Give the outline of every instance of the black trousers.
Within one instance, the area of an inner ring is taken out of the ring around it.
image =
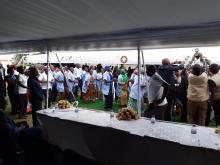
[[[5,97],[3,92],[1,90],[0,93],[0,109],[3,110],[5,109]]]
[[[181,117],[181,121],[183,122],[187,122],[187,97],[185,96],[180,96],[178,97],[181,102],[183,106]]]
[[[167,108],[165,112],[165,121],[171,121],[172,117],[173,106],[175,98],[175,92],[173,91],[169,91],[166,97],[168,104],[167,103]]]
[[[11,108],[12,108],[11,114],[16,114],[18,112],[19,108],[19,94],[15,94],[15,92],[9,90],[8,93],[9,99],[11,104]]]
[[[213,106],[215,118],[216,126],[220,126],[220,100],[216,100],[218,101],[213,101]]]
[[[19,94],[19,117],[21,117],[25,115],[27,107],[28,102],[27,95],[28,94]]]
[[[79,85],[74,85],[73,88],[73,92],[76,99],[77,99],[78,95]]]
[[[5,102],[6,88],[4,80],[1,79],[0,82],[1,80],[0,85],[0,110],[4,110],[5,108]]]
[[[149,108],[146,112],[145,110],[144,117],[151,118],[152,116],[153,115],[154,115],[156,119],[160,120],[164,120],[165,116],[165,112],[167,108],[167,103],[166,105],[160,106],[149,106]]]
[[[80,99],[82,100],[83,98],[83,94],[82,89],[83,83],[81,79],[78,81],[78,85],[80,89],[81,93]]]
[[[118,99],[117,92],[117,83],[114,84],[115,92],[115,101],[119,100]]]
[[[56,101],[57,94],[58,94],[56,86],[56,84],[53,84],[51,94],[51,101],[54,102]]]
[[[105,99],[105,109],[112,109],[113,101],[113,95],[111,94],[107,95],[104,95]]]
[[[32,114],[33,126],[38,126],[39,124],[37,120],[36,111],[43,109],[42,108],[42,101],[38,100],[35,100],[31,102],[32,106]]]
[[[205,126],[209,126],[211,113],[212,109],[212,103],[208,101],[208,104],[206,116]],[[195,120],[197,125],[198,123],[199,125],[198,119]]]
[[[44,108],[46,109],[47,101],[47,89],[43,89],[43,93],[45,102]],[[51,95],[52,91],[50,88],[48,91],[48,107],[52,106],[51,105]]]

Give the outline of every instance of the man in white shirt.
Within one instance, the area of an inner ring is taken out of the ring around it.
[[[51,105],[51,96],[52,86],[54,82],[54,80],[53,76],[49,73],[49,75],[48,72],[47,67],[43,67],[45,68],[42,68],[41,73],[38,79],[39,79],[42,88],[45,101],[45,106],[44,106],[46,109],[47,101],[47,74],[48,74],[48,107],[52,106]]]
[[[76,64],[76,67],[74,69],[74,73],[75,77],[77,80],[78,81],[75,85],[75,92],[74,93],[76,98],[78,95],[78,90],[80,87],[81,93],[82,95],[82,87],[83,83],[81,78],[82,76],[82,68],[80,68],[80,64]]]
[[[56,83],[55,81],[52,85],[51,100],[53,102],[55,102],[56,98],[58,93],[56,87]],[[57,72],[55,67],[52,65],[50,65],[49,75],[50,74],[51,74],[53,78],[56,77]]]
[[[56,87],[59,97],[59,99],[63,100],[64,98],[65,100],[65,90],[64,86],[65,78],[63,73],[62,73],[60,68],[55,69],[57,70],[57,71],[54,78],[56,83]]]
[[[108,110],[112,109],[113,102],[114,86],[113,81],[113,77],[111,73],[111,68],[108,66],[105,67],[105,72],[103,76],[103,80],[102,91],[105,97],[105,109]]]
[[[23,118],[25,115],[27,107],[28,102],[27,95],[27,83],[28,77],[24,74],[24,70],[22,66],[18,66],[17,68],[18,74],[19,72],[18,77],[18,85],[19,101],[19,118]]]
[[[169,88],[169,84],[164,80],[162,78],[156,71],[156,70],[155,66],[151,65],[147,67],[147,75],[150,77],[148,87],[148,93],[149,107],[147,111],[146,110],[144,116],[149,118],[153,116],[151,115],[154,115],[156,119],[163,120],[164,120],[166,108],[167,108],[167,103],[166,96]]]
[[[71,101],[75,101],[76,97],[75,99],[75,93],[74,95],[75,89],[75,84],[77,81],[77,80],[74,75],[71,71],[71,70],[68,69],[67,72],[66,78],[68,79],[68,83],[67,86],[68,84],[68,89],[72,91],[69,93],[69,98],[70,96]]]

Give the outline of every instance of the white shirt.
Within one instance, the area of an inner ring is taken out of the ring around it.
[[[47,81],[47,75],[44,71],[41,75],[40,73],[39,79],[38,77],[39,81]],[[55,80],[54,79],[52,75],[50,74],[49,73],[48,82],[49,80],[48,85],[48,89],[52,89],[52,85],[51,81]],[[41,85],[42,89],[47,89],[47,83],[46,82],[42,82]]]
[[[82,71],[80,68],[76,68],[75,66],[74,71],[74,73],[75,77],[81,79]]]
[[[85,78],[83,82],[82,91],[83,93],[87,93],[88,89],[88,87],[91,76],[88,71],[85,75]]]
[[[143,97],[146,93],[147,95],[147,90],[149,77],[145,75],[141,74],[140,77],[140,85],[145,87],[141,87],[141,93]]]
[[[103,77],[103,75],[100,71],[98,74],[97,72],[97,76],[96,79],[101,80]]]
[[[165,81],[166,80],[163,80],[161,76],[157,73],[155,73],[149,80],[148,93],[148,97],[149,103],[151,103],[156,100],[161,99],[163,92],[164,89],[162,85]],[[167,104],[167,102],[166,97],[161,104],[158,104],[158,106],[162,106]]]
[[[201,66],[203,66],[203,64],[200,60],[200,57],[199,59],[195,59],[192,64],[192,65],[199,64]]]
[[[93,70],[93,74],[92,74],[94,79],[97,79],[97,71],[95,70]]]
[[[134,77],[137,75],[133,73],[132,74],[130,78],[130,80],[134,80]],[[134,83],[129,82],[129,87],[131,88],[133,84]]]
[[[114,84],[112,81],[111,83],[103,81],[102,89],[102,93],[105,95],[109,95],[110,87],[111,84],[112,86],[112,93],[114,93]],[[111,79],[110,74],[112,74],[106,71],[103,76],[103,80],[105,80],[110,81]]]
[[[56,73],[54,78],[59,81],[56,81],[56,87],[58,92],[64,92],[64,82],[57,82],[60,81],[64,81],[65,79],[64,78],[64,74],[60,71],[56,72]]]
[[[14,70],[14,75],[19,75],[19,71],[18,73],[17,70]]]
[[[134,82],[132,86],[131,85],[131,89],[129,97],[133,98],[134,99],[138,100],[138,75],[135,75],[134,78]],[[142,74],[140,74],[140,86],[142,85],[146,86],[146,87],[141,87],[141,91],[140,91],[141,93],[140,94],[142,98],[147,91],[147,89],[146,89],[147,87],[148,81],[147,83],[148,78],[147,80],[148,77]]]
[[[70,88],[72,89],[73,85],[74,87],[74,82],[70,82],[72,81],[75,81],[76,79],[74,74],[70,71],[69,71],[67,76],[68,80],[72,80],[68,82],[70,83],[68,83]]]
[[[97,76],[96,78],[97,80],[96,79],[96,84],[99,90],[101,90],[102,83],[103,75],[100,71],[98,74],[97,72]]]
[[[28,77],[23,74],[19,74],[19,82],[23,85],[27,87],[27,83]],[[19,90],[19,94],[26,94],[27,92],[27,88],[24,88],[20,86],[19,85],[18,92]]]

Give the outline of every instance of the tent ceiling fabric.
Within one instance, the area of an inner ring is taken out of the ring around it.
[[[158,46],[167,47],[180,45],[185,46],[192,44],[208,45],[218,43],[220,32],[220,12],[219,8],[220,4],[220,0],[213,0],[211,1],[203,0],[115,0],[0,0],[0,50],[5,51],[13,49],[20,50],[37,50],[45,47],[44,39],[52,49],[81,49],[92,49],[120,47],[125,48],[134,48],[138,41],[148,48],[153,48]]]

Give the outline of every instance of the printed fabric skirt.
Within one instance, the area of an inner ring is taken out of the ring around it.
[[[96,97],[97,95],[95,87],[95,84],[89,84],[88,90],[87,93],[83,93],[83,102],[87,104],[91,103],[95,103],[96,101]]]
[[[128,107],[132,107],[131,108],[138,113],[138,104],[137,100],[130,97],[129,98],[128,103]],[[142,97],[141,102],[141,116],[143,116],[145,110],[146,110],[144,106],[144,101]]]
[[[120,99],[120,105],[122,106],[126,106],[128,103],[128,88],[127,84],[123,84],[125,85],[122,85],[122,89]]]

